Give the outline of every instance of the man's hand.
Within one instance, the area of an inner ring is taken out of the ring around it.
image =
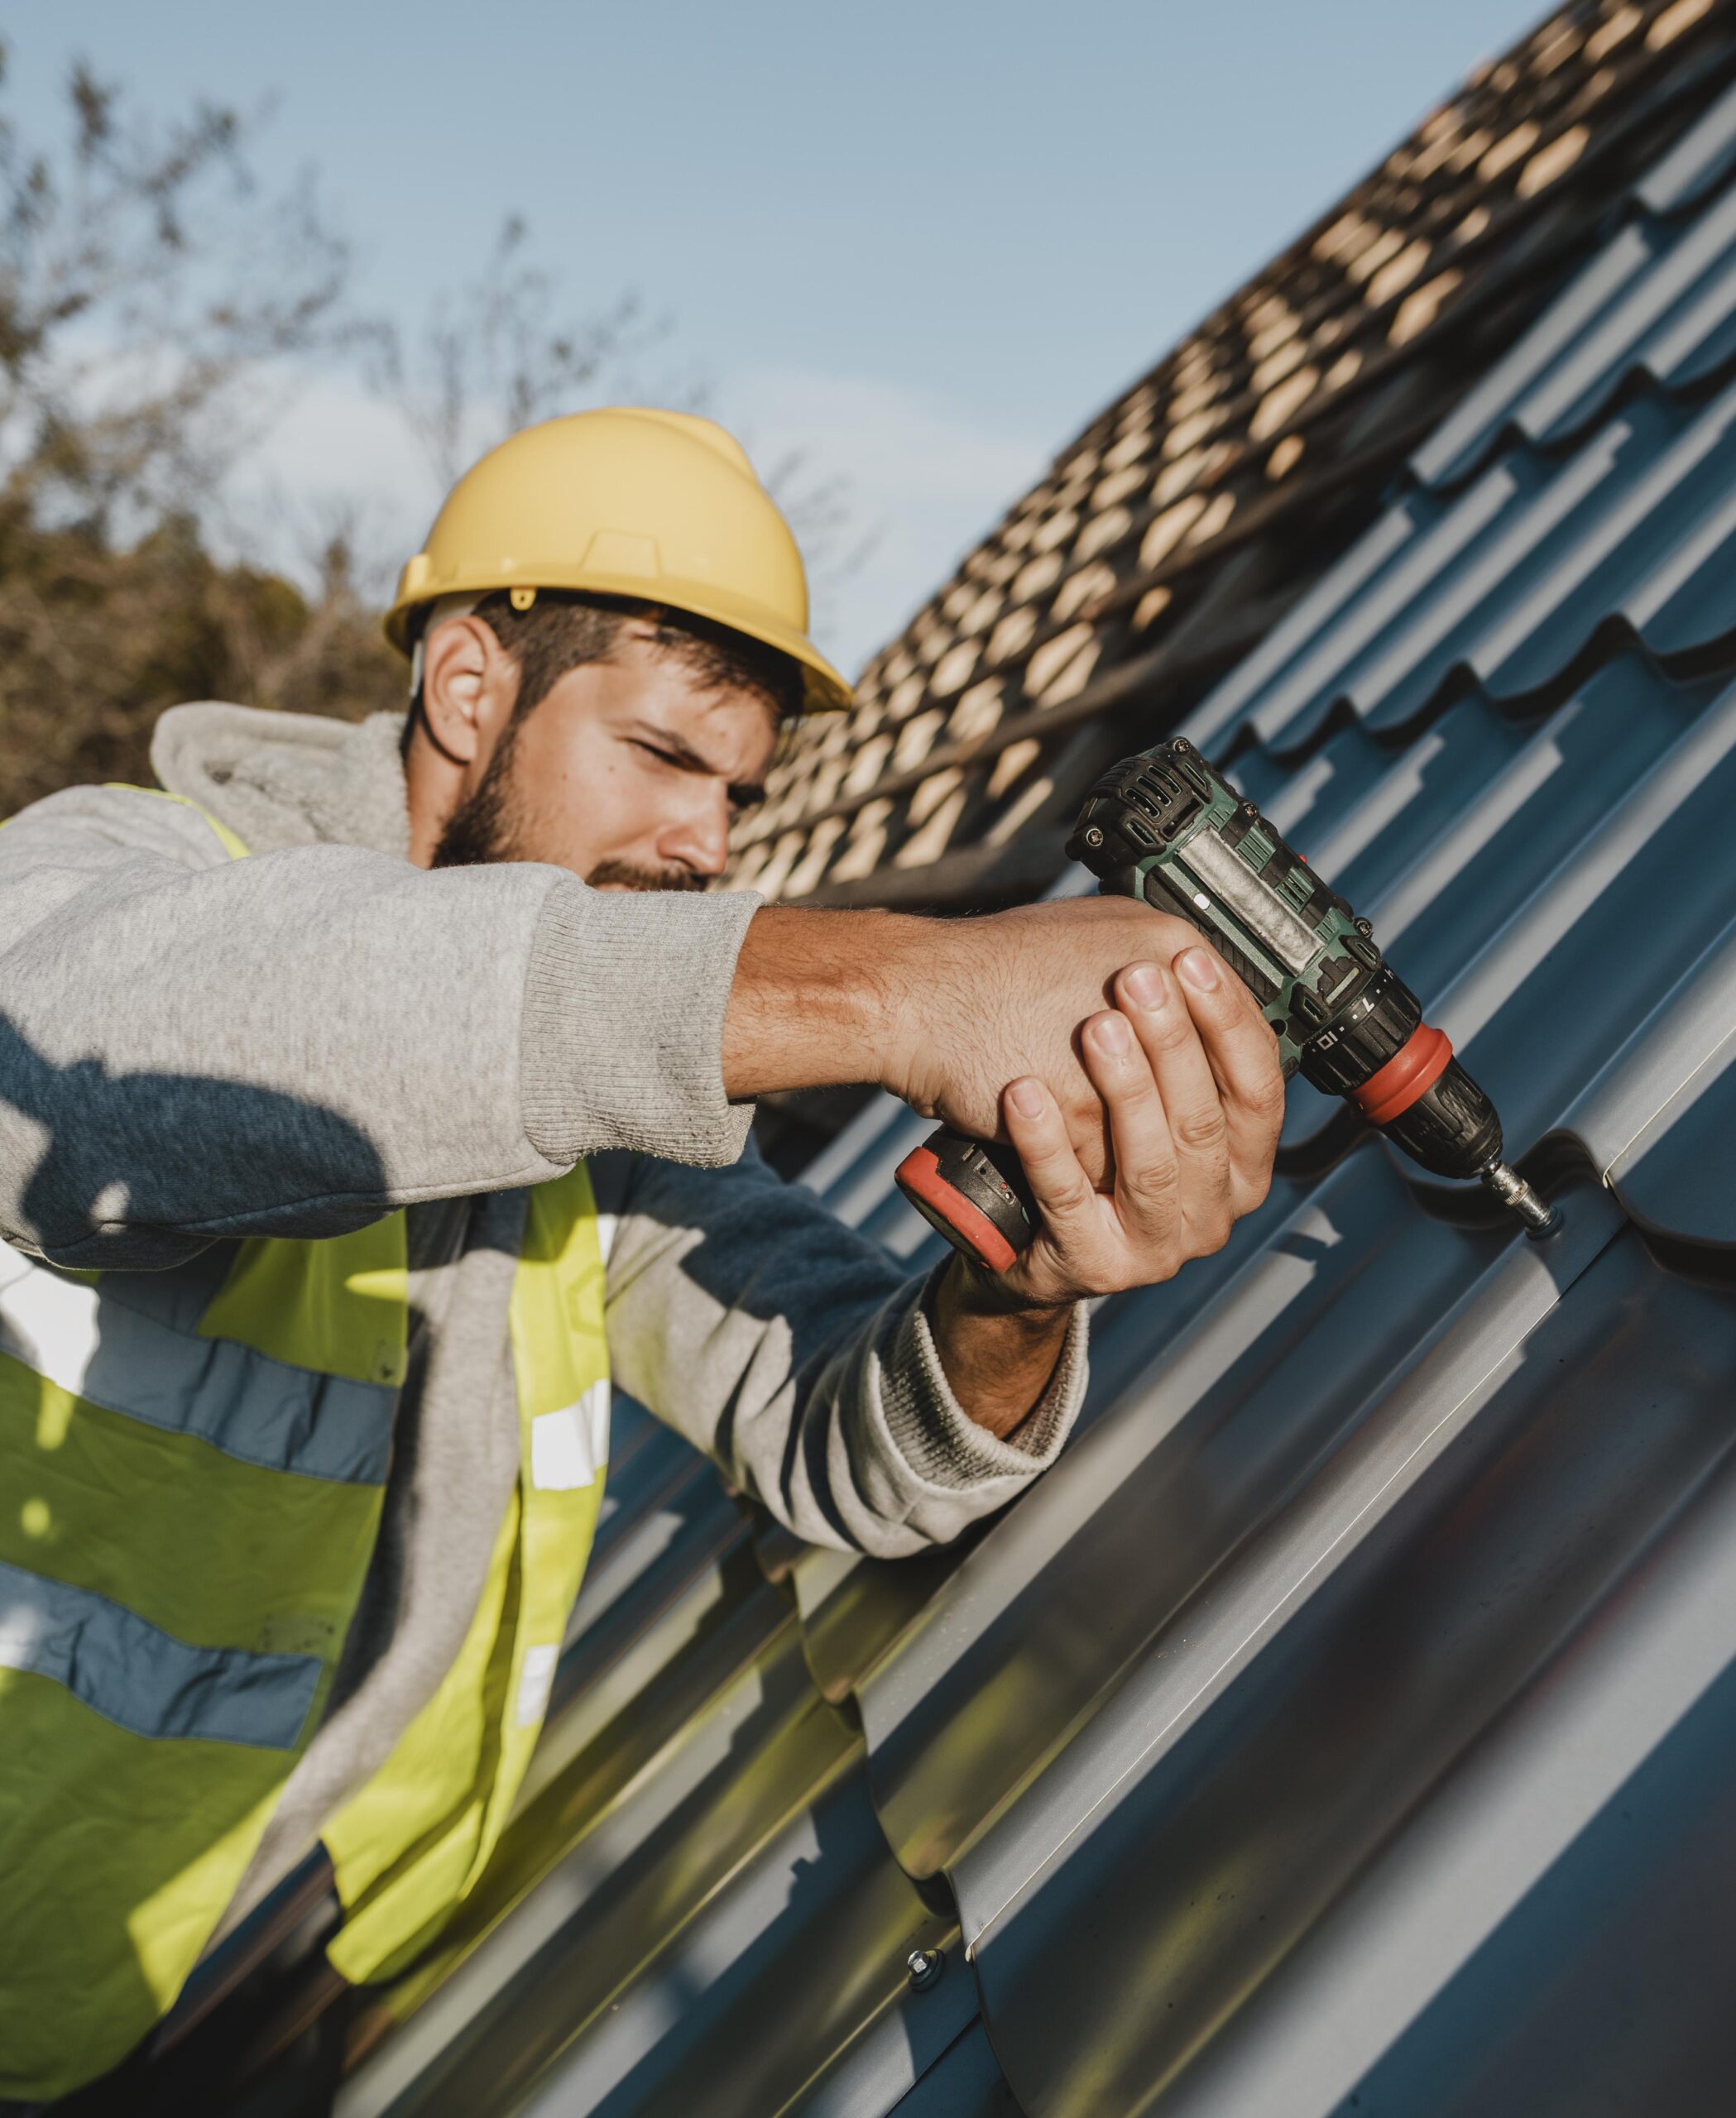
[[[742,946],[724,1029],[726,1092],[738,1100],[778,1089],[875,1081],[924,1114],[978,1138],[1017,1138],[1003,1119],[1002,1092],[1024,1076],[1041,1083],[1090,1181],[1101,1181],[1109,1168],[1109,1141],[1096,1070],[1087,1061],[1079,1026],[1105,1007],[1123,966],[1152,960],[1163,970],[1199,939],[1187,923],[1125,897],[1095,897],[1036,905],[981,918],[946,920],[768,907],[755,916]],[[1214,1023],[1235,1024],[1245,1043],[1274,1054],[1273,1038],[1247,990],[1227,972],[1209,1010]],[[1275,1120],[1281,1099],[1274,1056],[1264,1090],[1241,1077],[1238,1097],[1260,1102],[1259,1121]],[[1232,1120],[1256,1156],[1261,1133],[1239,1099]]]
[[[938,1349],[955,1393],[974,1420],[1000,1435],[1011,1431],[1041,1395],[1059,1352],[1074,1301],[1168,1279],[1188,1260],[1221,1248],[1235,1221],[1264,1200],[1284,1104],[1275,1040],[1240,984],[1210,949],[1195,943],[1168,966],[1149,961],[1128,966],[1113,982],[1114,1008],[1091,1014],[1079,1036],[1083,1068],[1107,1118],[1113,1173],[1094,1184],[1080,1157],[1056,1097],[1043,1079],[1030,1075],[1009,1084],[1002,1100],[1007,1131],[1018,1150],[1043,1223],[1029,1251],[998,1277],[957,1263],[941,1283],[935,1320]]]

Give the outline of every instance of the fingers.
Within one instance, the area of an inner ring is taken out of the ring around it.
[[[1220,1089],[1190,1007],[1169,970],[1153,962],[1129,966],[1121,975],[1115,989],[1137,1031],[1163,1102],[1187,1191],[1188,1215],[1217,1243],[1227,1237],[1233,1210],[1229,1128]]]
[[[1025,1077],[1009,1085],[1003,1096],[1003,1122],[1018,1154],[1044,1231],[1057,1245],[1078,1240],[1093,1228],[1101,1205],[1072,1144],[1062,1115],[1050,1090],[1036,1077]]]
[[[1125,1012],[1107,1012],[1094,1016],[1082,1027],[1081,1047],[1086,1068],[1109,1114],[1116,1207],[1129,1239],[1140,1242],[1165,1239],[1172,1234],[1186,1207],[1177,1196],[1182,1175],[1171,1119],[1150,1051]],[[1177,1002],[1167,1013],[1189,1043],[1197,1051],[1198,1037],[1185,1008]],[[1216,1090],[1201,1056],[1198,1063],[1214,1100]]]
[[[1222,1117],[1235,1211],[1245,1212],[1264,1198],[1269,1182],[1271,1163],[1284,1114],[1285,1095],[1275,1038],[1253,997],[1210,948],[1198,945],[1177,957],[1173,968],[1188,1011],[1198,1030],[1201,1049],[1215,1081]]]

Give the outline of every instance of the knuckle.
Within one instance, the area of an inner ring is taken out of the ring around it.
[[[1123,1189],[1129,1200],[1140,1207],[1168,1206],[1173,1199],[1179,1185],[1179,1170],[1174,1161],[1167,1158],[1145,1162],[1125,1172]]]
[[[1050,1196],[1053,1210],[1062,1217],[1073,1217],[1083,1215],[1096,1195],[1080,1172],[1076,1169],[1062,1177],[1051,1187]]]
[[[1144,1117],[1148,1111],[1155,1109],[1160,1103],[1157,1083],[1143,1053],[1136,1053],[1113,1081],[1105,1085],[1105,1103],[1115,1115]]]
[[[1178,1145],[1194,1153],[1209,1152],[1222,1146],[1227,1136],[1227,1120],[1220,1102],[1213,1100],[1171,1114],[1172,1130]]]
[[[1273,1120],[1282,1118],[1287,1099],[1286,1084],[1274,1059],[1271,1065],[1259,1069],[1243,1092],[1242,1100],[1252,1113],[1263,1119]]]
[[[1156,1053],[1165,1057],[1177,1055],[1198,1044],[1198,1033],[1194,1024],[1185,1011],[1181,1011],[1173,1020],[1167,1019],[1151,1033],[1151,1047]]]

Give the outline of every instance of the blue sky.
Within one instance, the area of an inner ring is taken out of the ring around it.
[[[696,379],[763,459],[795,446],[851,484],[856,521],[878,536],[868,560],[827,593],[820,625],[830,647],[852,666],[882,640],[1088,417],[1372,164],[1482,57],[1511,41],[1542,12],[1527,0],[1084,0],[845,6],[768,0],[645,7],[301,0],[291,7],[215,0],[56,0],[53,7],[0,6],[17,103],[40,113],[74,51],[165,113],[199,91],[246,106],[277,98],[259,159],[280,175],[311,162],[359,254],[359,290],[370,304],[411,319],[433,290],[463,282],[509,211],[528,217],[535,249],[583,309],[633,290],[674,326],[649,375]],[[382,549],[415,541],[439,495],[406,434],[346,368],[309,378],[261,453],[261,476],[309,504],[357,502]]]

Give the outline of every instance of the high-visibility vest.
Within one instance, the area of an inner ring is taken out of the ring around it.
[[[296,1761],[319,1724],[376,1542],[408,1337],[405,1226],[401,1210],[350,1235],[319,1240],[249,1239],[165,1272],[57,1271],[0,1244],[0,2097],[30,2101],[61,2095],[117,2063],[171,2005],[239,1886]],[[583,1166],[531,1191],[510,1310],[521,1464],[468,1632],[449,1670],[380,1770],[323,1830],[346,1915],[328,1954],[352,1981],[390,1976],[431,1938],[476,1881],[500,1833],[537,1737],[601,1501],[609,1416],[602,1266],[592,1191]]]

